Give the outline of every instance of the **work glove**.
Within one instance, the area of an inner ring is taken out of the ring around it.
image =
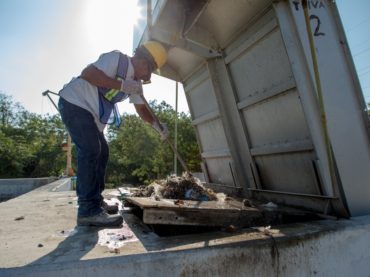
[[[121,82],[121,86],[120,91],[121,91],[129,95],[141,95],[143,94],[142,83],[134,80],[122,80]]]
[[[163,141],[167,139],[169,134],[168,127],[166,123],[160,123],[156,121],[154,121],[152,125],[153,128],[160,134],[162,142]]]

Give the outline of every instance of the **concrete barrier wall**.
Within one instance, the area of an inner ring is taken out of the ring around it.
[[[77,259],[73,261],[55,262],[48,262],[41,264],[0,270],[0,276],[5,277],[25,276],[30,277],[50,277],[109,276],[149,276],[153,277],[172,276],[193,276],[212,277],[237,276],[244,277],[275,276],[289,276],[309,277],[313,276],[342,277],[353,276],[368,277],[370,270],[370,249],[370,216],[347,220],[322,222],[317,224],[313,223],[306,223],[304,228],[294,234],[286,234],[294,225],[281,229],[281,237],[275,237],[235,242],[227,245],[211,246],[205,242],[205,247],[180,251],[155,251],[147,253],[113,257],[104,256],[96,259]],[[68,251],[60,252],[65,256]],[[182,243],[179,237],[177,242]]]
[[[4,179],[0,179],[0,202],[5,201],[11,199],[28,192],[39,187],[52,182],[58,178],[55,177],[45,177],[41,178],[24,178]]]

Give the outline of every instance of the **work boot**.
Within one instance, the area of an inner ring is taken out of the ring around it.
[[[111,205],[106,202],[103,199],[102,204],[102,206],[101,206],[104,210],[105,211],[109,214],[114,214],[118,213],[118,205],[116,204]]]
[[[122,216],[118,214],[114,215],[110,215],[108,214],[104,211],[102,211],[102,212],[94,216],[82,217],[79,216],[77,219],[77,225],[80,226],[88,226],[109,227],[117,227],[121,225],[123,221],[123,220]]]

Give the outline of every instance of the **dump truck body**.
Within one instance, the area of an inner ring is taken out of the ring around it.
[[[145,40],[154,39],[163,42],[168,48],[168,62],[160,72],[162,76],[178,81],[183,84],[202,157],[202,167],[208,183],[215,184],[219,188],[253,198],[301,207],[318,212],[346,216],[364,215],[370,213],[370,159],[369,122],[365,104],[335,3],[331,1],[307,1],[308,18],[312,32],[314,51],[310,45],[303,5],[301,1],[223,1],[219,0],[203,1],[159,1],[151,1],[147,24],[138,27],[135,33],[134,47]],[[313,58],[317,58],[317,67],[313,65]],[[319,96],[319,85],[322,92],[322,102]],[[146,5],[148,1],[141,1],[141,5]]]

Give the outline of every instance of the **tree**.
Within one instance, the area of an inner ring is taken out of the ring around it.
[[[39,177],[55,175],[60,175],[65,169],[66,154],[62,151],[61,146],[66,137],[66,131],[59,115],[49,115],[43,116],[28,112],[20,105],[14,102],[10,96],[0,93],[0,178],[27,177]],[[125,114],[123,118],[123,123],[120,129],[108,128],[108,141],[110,148],[110,158],[107,171],[108,182],[113,182],[119,185],[123,182],[138,183],[147,183],[154,179],[163,178],[173,172],[173,153],[170,147],[164,142],[160,141],[160,136],[147,124],[142,121],[138,116]],[[178,118],[178,151],[191,171],[200,171],[200,155],[190,117],[184,113],[179,113]],[[172,107],[164,102],[158,104],[154,101],[149,103],[160,120],[169,124],[170,138],[173,142],[176,114]],[[181,166],[178,162],[178,172],[182,171]]]
[[[153,173],[150,169],[151,165],[151,158],[153,155],[153,150],[159,145],[150,129],[141,119],[134,115],[125,115],[123,121],[123,125],[119,130],[109,129],[110,159],[108,165],[108,173],[110,181],[116,182],[120,182],[123,180],[135,183],[142,181],[149,178],[153,178]]]
[[[32,156],[25,165],[24,170],[24,174],[30,177],[46,176],[53,175],[58,175],[62,174],[65,167],[66,154],[62,151],[61,147],[62,143],[66,137],[66,133],[63,122],[61,120],[59,115],[48,116],[50,115],[42,116],[29,113],[25,119],[24,117],[20,126],[24,130],[26,130],[25,136],[29,142],[29,146],[32,151]]]
[[[43,116],[28,112],[20,105],[14,102],[10,96],[0,93],[0,178],[29,177],[41,177],[61,174],[65,166],[65,154],[61,148],[61,144],[66,135],[63,123],[58,115],[50,116],[49,115]]]
[[[25,111],[23,107],[18,103],[14,101],[12,97],[1,92],[0,93],[0,125],[2,126],[15,125],[18,123],[17,120],[20,117],[17,115],[23,114]]]
[[[108,128],[108,139],[110,147],[110,159],[108,165],[107,173],[109,182],[113,182],[119,185],[121,182],[140,183],[147,183],[154,179],[162,178],[173,172],[173,153],[171,149],[165,142],[161,142],[158,134],[147,124],[142,121],[137,115],[125,115],[123,116],[121,129]],[[196,171],[200,170],[200,156],[193,127],[192,127],[190,117],[184,113],[178,115],[178,150],[187,165],[191,171]],[[172,107],[164,102],[157,104],[155,100],[149,103],[160,120],[167,123],[170,133],[170,140],[173,140],[176,114]],[[180,163],[179,168],[178,172],[182,172]]]

